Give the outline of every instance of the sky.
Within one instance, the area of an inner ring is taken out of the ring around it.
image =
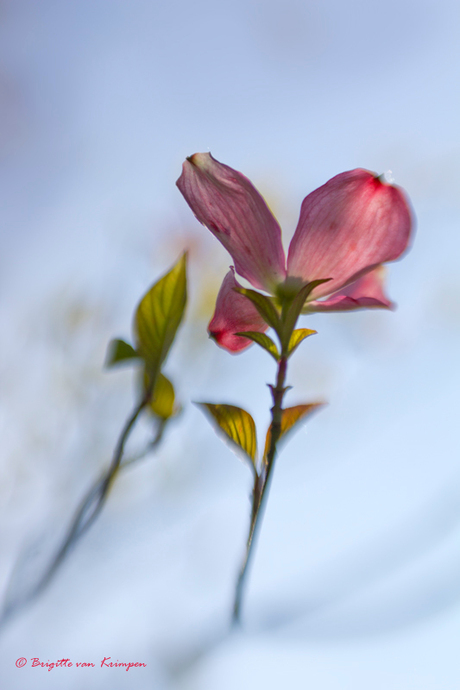
[[[1,0],[0,5],[0,316],[1,542],[0,588],[5,598],[11,581],[28,581],[52,553],[82,495],[108,463],[117,435],[133,404],[136,390],[132,370],[103,371],[106,346],[111,337],[131,338],[132,312],[145,290],[188,248],[190,296],[186,320],[166,365],[183,408],[157,452],[124,472],[99,518],[37,602],[17,615],[0,634],[0,663],[6,688],[80,688],[83,672],[88,690],[132,688],[167,690],[274,688],[444,690],[457,690],[460,680],[456,646],[460,629],[460,489],[458,423],[460,312],[460,89],[459,5],[451,0],[409,2],[270,0],[172,2],[145,0]],[[337,173],[359,167],[386,174],[408,192],[417,225],[412,248],[402,260],[388,266],[388,291],[398,310],[311,316],[300,325],[318,330],[291,359],[289,403],[324,400],[328,402],[285,447],[279,456],[245,599],[242,630],[227,632],[232,593],[247,529],[250,477],[191,401],[231,402],[251,411],[262,438],[270,416],[267,384],[276,376],[272,360],[254,347],[234,358],[208,340],[206,332],[218,287],[232,259],[194,218],[175,186],[184,158],[203,150],[248,176],[266,198],[282,225],[285,248],[295,228],[302,198]],[[30,658],[95,662],[95,668],[32,668]],[[102,657],[147,663],[138,669],[97,668]],[[142,447],[151,429],[143,422],[128,451]],[[20,656],[29,660],[24,669],[14,666]]]

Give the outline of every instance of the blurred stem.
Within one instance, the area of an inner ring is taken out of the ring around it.
[[[148,390],[125,423],[117,442],[109,468],[84,497],[74,516],[67,533],[60,547],[46,571],[32,591],[20,602],[13,603],[3,611],[2,621],[9,618],[13,612],[32,600],[44,590],[49,583],[75,543],[89,528],[93,523],[104,505],[112,485],[119,471],[139,458],[135,458],[122,464],[123,455],[126,442],[140,415],[147,405],[152,392]],[[148,451],[155,449],[161,441],[167,420],[160,420],[154,440],[148,446]]]
[[[127,458],[122,460],[119,469],[122,470],[144,458],[146,455],[155,450],[162,440],[165,429],[168,421],[170,421],[170,418],[159,418],[156,433],[154,437],[141,452],[136,455]]]
[[[278,364],[276,386],[270,386],[273,400],[270,442],[267,454],[263,459],[262,466],[259,475],[256,471],[253,493],[250,525],[245,554],[237,580],[232,620],[233,624],[239,623],[240,617],[242,598],[250,560],[254,547],[255,537],[262,521],[263,509],[268,494],[269,484],[276,455],[276,449],[281,433],[282,405],[285,392],[285,383],[287,367],[287,357],[284,350]]]
[[[140,414],[148,403],[145,397],[136,407],[126,422],[121,432],[114,451],[112,461],[107,471],[99,481],[87,494],[76,513],[66,537],[63,543],[41,583],[40,589],[46,585],[77,539],[81,537],[92,524],[104,505],[111,487],[119,470],[126,442]],[[96,499],[96,503],[90,513],[91,505]]]

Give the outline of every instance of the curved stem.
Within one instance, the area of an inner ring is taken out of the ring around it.
[[[233,611],[232,624],[239,623],[243,592],[251,556],[254,549],[255,537],[260,526],[262,518],[264,505],[275,460],[277,444],[281,435],[282,405],[285,392],[285,383],[287,367],[287,358],[283,352],[278,364],[277,378],[275,387],[271,386],[273,405],[271,409],[272,419],[270,430],[270,444],[260,472],[255,477],[249,533],[244,557],[237,580]]]
[[[20,601],[5,607],[2,617],[2,623],[11,616],[13,612],[35,598],[47,586],[72,547],[75,543],[90,527],[100,512],[107,498],[109,491],[120,468],[126,442],[140,414],[148,403],[148,393],[146,393],[125,423],[116,444],[110,466],[101,478],[87,493],[76,512],[65,537],[59,549],[45,572],[33,589]],[[159,442],[163,434],[164,424],[162,424],[150,448]]]
[[[66,536],[57,554],[36,589],[37,593],[46,586],[76,540],[82,536],[91,526],[104,505],[111,487],[119,470],[126,442],[140,414],[147,404],[145,397],[136,407],[126,422],[121,432],[115,448],[111,463],[107,471],[98,482],[87,494],[76,513]],[[90,504],[96,501],[94,507]]]

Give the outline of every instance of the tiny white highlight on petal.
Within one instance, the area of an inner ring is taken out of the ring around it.
[[[387,170],[383,175],[384,181],[388,184],[394,184],[395,180],[393,173],[391,170]]]

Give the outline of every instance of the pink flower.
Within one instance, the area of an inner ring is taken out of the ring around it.
[[[393,304],[384,296],[382,264],[397,259],[408,246],[412,223],[410,207],[403,191],[398,187],[386,184],[376,175],[366,170],[358,169],[339,174],[307,196],[302,203],[299,221],[289,249],[287,267],[281,240],[281,230],[263,198],[246,177],[229,167],[216,161],[209,153],[197,153],[186,160],[177,185],[197,218],[216,236],[232,256],[236,272],[257,288],[278,296],[296,292],[305,284],[316,279],[330,279],[312,290],[305,307],[306,311],[341,311],[362,308],[391,308]],[[239,286],[232,268],[224,280],[217,299],[215,313],[209,325],[209,332],[219,345],[232,352],[240,351],[251,343],[248,339],[233,334],[250,330],[263,332],[268,328],[252,303],[233,289]]]

